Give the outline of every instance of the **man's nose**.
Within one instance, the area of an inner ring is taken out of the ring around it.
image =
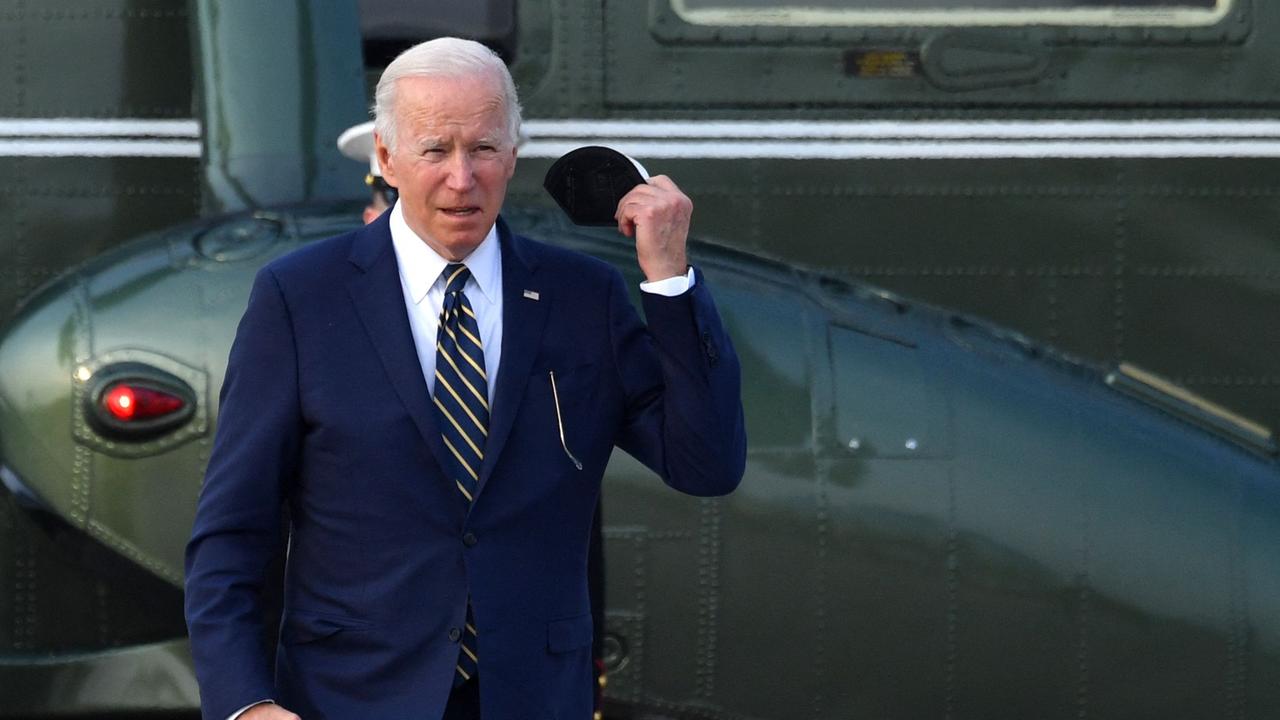
[[[455,191],[465,191],[470,189],[474,183],[474,170],[472,160],[467,152],[456,152],[450,160],[446,180],[448,188]]]

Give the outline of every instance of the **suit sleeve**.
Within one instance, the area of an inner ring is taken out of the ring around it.
[[[246,705],[274,696],[273,677],[266,650],[261,597],[267,569],[280,544],[280,513],[287,486],[293,478],[303,430],[299,407],[296,352],[288,310],[276,278],[268,267],[258,274],[232,347],[221,393],[217,434],[197,507],[193,533],[186,550],[185,610],[205,719],[223,720]]]
[[[696,282],[690,290],[673,298],[642,292],[647,329],[628,300],[622,277],[615,273],[610,289],[610,327],[615,364],[628,403],[618,445],[662,476],[666,483],[679,491],[698,496],[715,496],[729,493],[739,484],[745,468],[746,438],[741,400],[740,366],[733,346],[723,327],[704,277],[696,270]]]

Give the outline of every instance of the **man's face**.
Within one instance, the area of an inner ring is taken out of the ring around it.
[[[398,80],[394,111],[397,119],[397,147],[392,152],[379,135],[374,137],[384,179],[398,190],[406,222],[436,253],[449,260],[462,260],[482,242],[496,219],[515,168],[516,148],[507,135],[506,117],[499,80],[485,75],[455,78],[413,77]]]

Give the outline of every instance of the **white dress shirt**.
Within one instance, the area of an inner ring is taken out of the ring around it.
[[[449,261],[439,255],[408,226],[403,216],[402,208],[397,201],[390,215],[390,229],[411,330],[417,354],[429,391],[434,394],[437,334],[446,286],[443,272]],[[471,275],[463,290],[476,316],[485,363],[488,400],[492,408],[500,363],[503,300],[502,261],[496,226],[491,228],[482,242],[463,261]]]

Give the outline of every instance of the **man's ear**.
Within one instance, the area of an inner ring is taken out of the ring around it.
[[[393,157],[389,149],[383,141],[380,133],[374,132],[375,155],[381,171],[381,175],[388,185],[394,187],[398,187],[398,182],[396,178]]]

